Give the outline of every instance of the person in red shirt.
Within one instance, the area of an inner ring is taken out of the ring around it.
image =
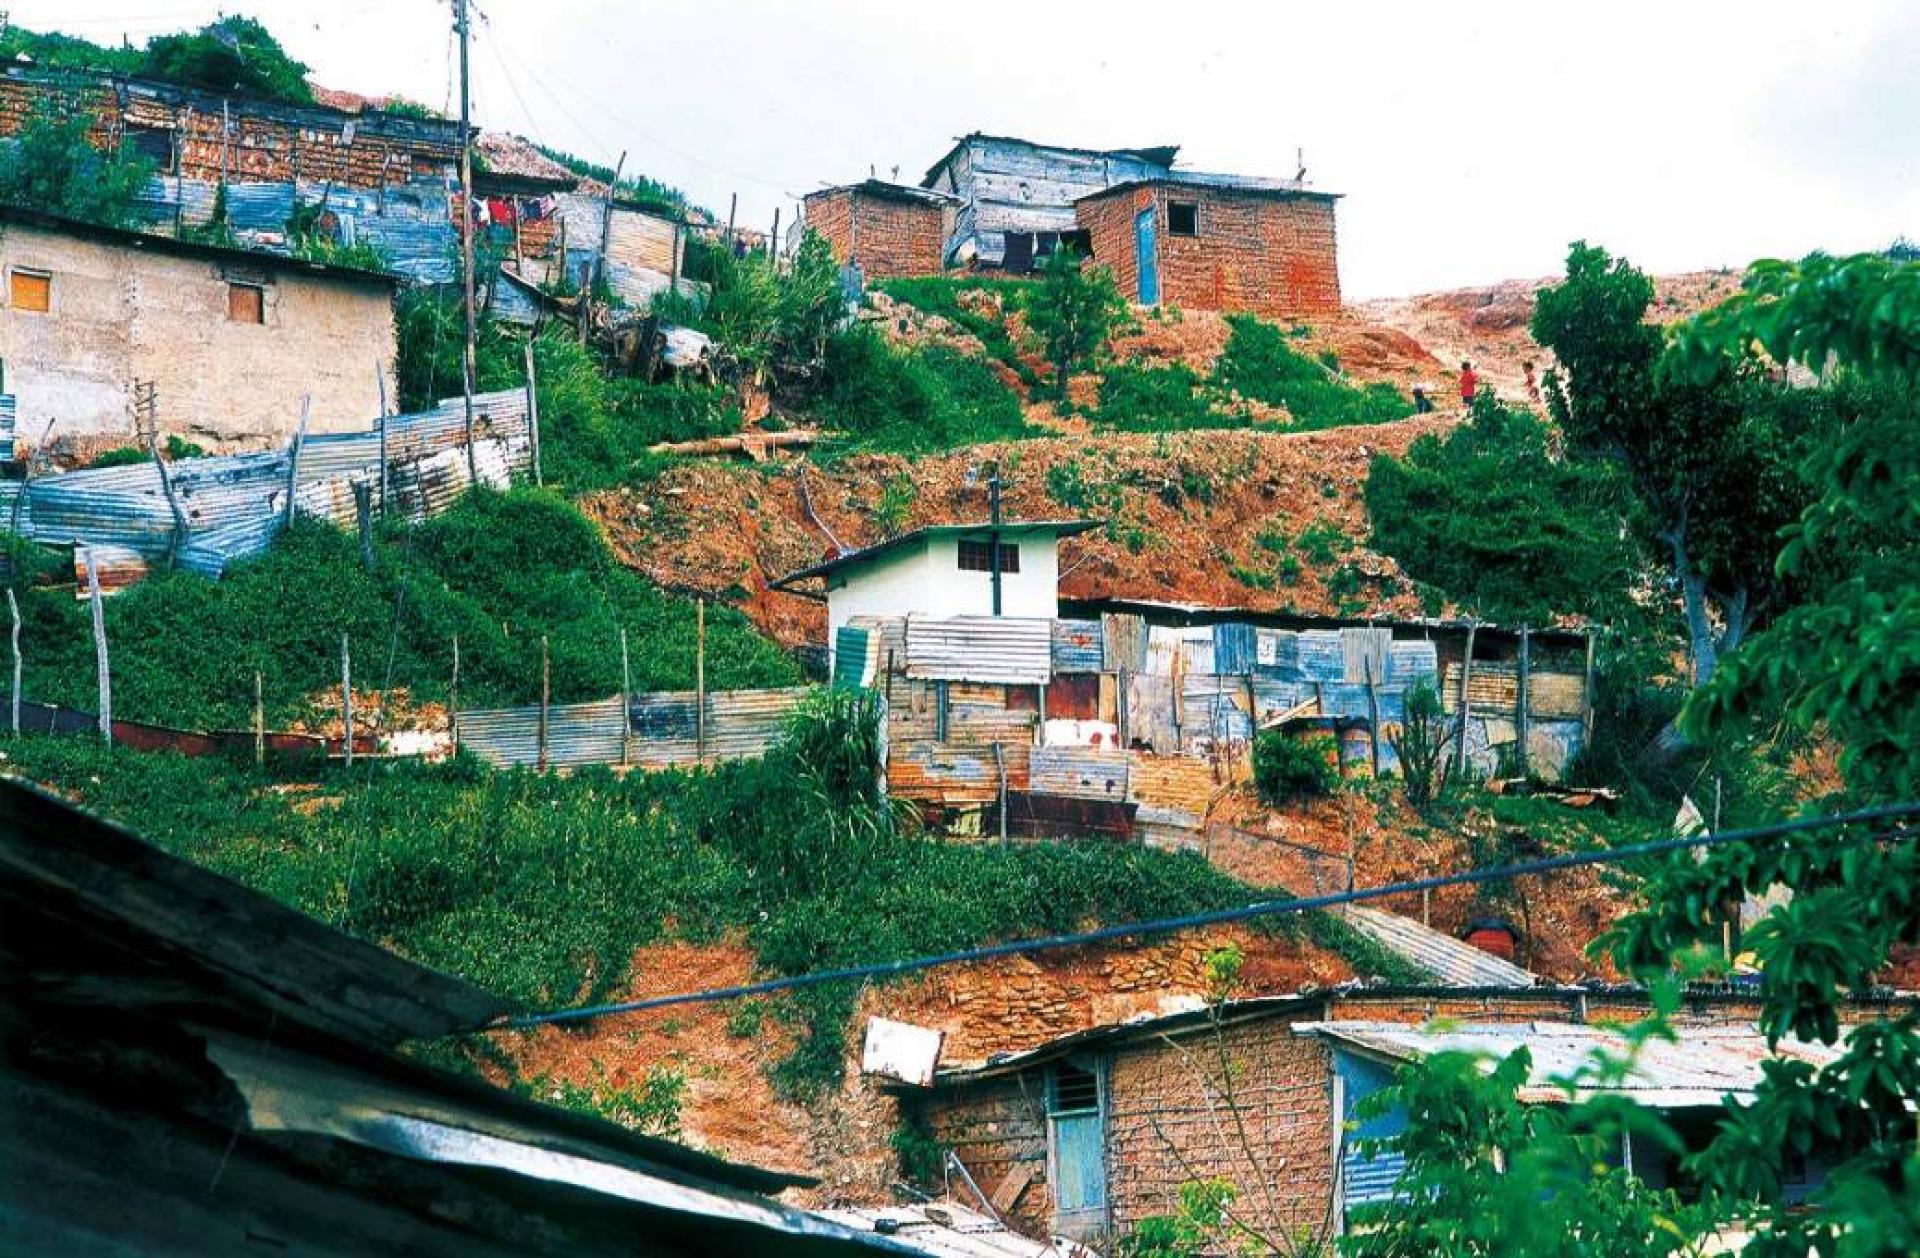
[[[1459,381],[1460,394],[1463,405],[1470,410],[1474,403],[1477,392],[1477,376],[1473,369],[1470,361],[1463,361]]]

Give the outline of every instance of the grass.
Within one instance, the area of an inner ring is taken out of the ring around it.
[[[565,778],[489,770],[464,758],[444,766],[392,762],[329,768],[314,786],[329,806],[302,806],[311,796],[247,765],[104,748],[89,739],[30,737],[6,745],[11,770],[62,789],[112,817],[133,823],[154,843],[422,963],[461,975],[523,1006],[549,1007],[602,997],[622,984],[636,950],[672,936],[702,942],[730,929],[745,933],[767,974],[920,955],[1000,940],[1233,906],[1272,894],[1235,881],[1195,854],[1098,844],[959,845],[906,836],[839,863],[828,880],[789,879],[771,859],[813,805],[795,785],[804,772],[780,749],[767,759],[698,772],[615,775],[594,769]],[[798,1048],[775,1072],[786,1090],[802,1096],[838,1081],[857,990],[834,984],[767,1002],[769,1015],[800,1028]],[[1271,930],[1335,949],[1363,972],[1408,982],[1421,975],[1326,914],[1273,919]],[[738,1019],[736,1035],[758,1032],[758,1012]]]
[[[985,364],[942,345],[899,350],[870,328],[855,328],[831,339],[825,356],[825,384],[816,407],[825,425],[845,435],[856,449],[913,453],[1044,435],[1026,423],[1019,397]]]
[[[992,357],[1014,371],[1028,390],[1041,388],[1043,381],[1020,356],[1004,320],[976,312],[962,303],[962,294],[971,292],[997,297],[1003,310],[1013,311],[1031,284],[1020,280],[938,276],[932,277],[882,279],[873,284],[874,289],[930,315],[942,316],[979,339]]]
[[[462,706],[522,703],[539,698],[541,637],[549,639],[555,702],[604,698],[621,690],[618,631],[627,629],[636,690],[690,688],[694,672],[694,609],[690,600],[664,593],[620,566],[596,528],[572,506],[551,492],[472,493],[443,515],[415,529],[396,528],[379,539],[373,572],[363,571],[356,540],[325,524],[300,520],[267,553],[236,565],[217,583],[187,572],[160,573],[105,602],[116,715],[191,728],[243,728],[251,721],[253,673],[260,670],[269,722],[303,716],[310,694],[339,683],[339,635],[351,635],[357,688],[408,686],[416,699],[443,700],[447,692],[452,636],[461,638]],[[27,695],[88,710],[96,704],[95,664],[86,607],[64,589],[39,589],[21,598]],[[796,665],[734,609],[715,607],[708,614],[708,683],[717,689],[787,685],[799,681]]]

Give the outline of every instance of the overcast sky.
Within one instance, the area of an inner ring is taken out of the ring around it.
[[[474,25],[475,118],[611,164],[623,148],[629,167],[677,186],[722,215],[738,192],[742,219],[760,226],[810,188],[880,172],[914,182],[959,134],[976,129],[1093,148],[1181,143],[1183,163],[1203,169],[1290,176],[1301,148],[1314,186],[1346,195],[1339,212],[1343,282],[1349,296],[1391,295],[1558,272],[1570,239],[1593,239],[1657,272],[1741,264],[1755,257],[1871,248],[1920,234],[1920,5],[1908,0],[1478,3],[1251,0],[978,0],[966,5],[910,0],[486,0]],[[454,99],[447,0],[230,0],[227,9],[259,16],[323,84],[369,93],[397,92],[439,108]],[[112,42],[198,24],[223,6],[163,0],[12,0],[12,21]]]

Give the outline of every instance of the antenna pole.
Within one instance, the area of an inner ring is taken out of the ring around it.
[[[467,0],[454,0],[456,29],[459,37],[460,117],[461,148],[460,167],[462,214],[462,244],[465,334],[463,383],[465,444],[470,483],[478,485],[477,462],[474,446],[474,421],[473,396],[476,380],[476,327],[473,226],[474,219],[469,64],[470,27]]]

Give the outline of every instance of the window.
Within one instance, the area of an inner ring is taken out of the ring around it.
[[[264,289],[261,285],[230,282],[228,286],[228,321],[261,325],[264,321]]]
[[[958,569],[964,571],[990,572],[992,568],[992,553],[989,542],[962,539],[958,544]],[[999,543],[1001,573],[1016,573],[1020,572],[1019,549],[1017,544]]]
[[[1186,202],[1168,202],[1168,231],[1171,236],[1197,236],[1197,204]]]
[[[48,273],[16,269],[11,272],[9,287],[9,302],[13,308],[20,311],[44,313],[50,311],[51,277]]]
[[[173,133],[168,129],[136,125],[128,125],[124,133],[126,146],[138,155],[153,162],[159,174],[175,174]]]

